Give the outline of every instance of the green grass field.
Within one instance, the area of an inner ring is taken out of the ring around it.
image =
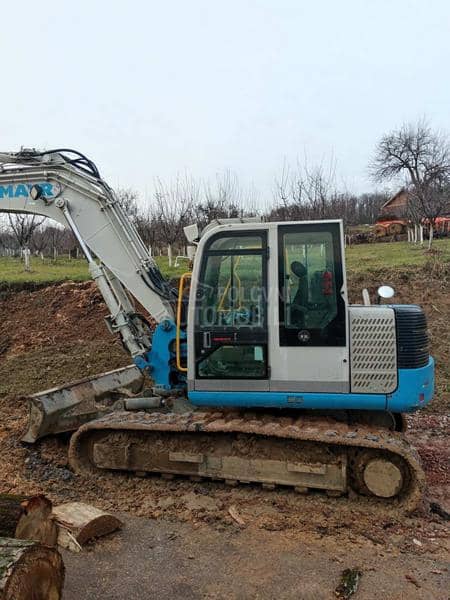
[[[0,260],[0,282],[12,283],[33,282],[38,283],[66,281],[84,281],[90,279],[87,266],[87,262],[83,259],[72,259],[70,260],[66,257],[60,257],[56,260],[50,259],[44,259],[44,261],[37,257],[31,257],[30,261],[31,271],[25,271],[23,261],[17,258],[8,258],[2,257]],[[156,260],[164,276],[169,278],[178,276],[188,270],[186,260],[180,261],[180,266],[169,268],[167,257],[157,257]]]
[[[426,242],[423,247],[405,242],[377,243],[355,245],[346,249],[346,254],[347,270],[355,272],[363,272],[375,270],[380,270],[384,268],[392,268],[411,269],[422,266],[433,257],[438,257],[444,263],[450,263],[450,238],[437,240],[433,244],[431,253],[427,251]]]
[[[450,239],[436,240],[433,245],[433,254],[428,253],[425,248],[404,242],[361,244],[347,248],[346,253],[347,267],[349,271],[356,273],[379,270],[386,268],[399,268],[403,270],[413,269],[426,263],[431,257],[438,256],[443,263],[450,263]],[[36,257],[31,257],[31,272],[24,271],[24,263],[20,259],[10,258],[0,258],[0,283],[32,282],[39,283],[63,281],[84,281],[89,279],[86,261],[79,259],[58,258],[57,260],[47,259],[43,261]],[[164,276],[169,278],[178,276],[187,270],[187,261],[180,261],[182,266],[169,268],[167,257],[157,257],[156,260]]]

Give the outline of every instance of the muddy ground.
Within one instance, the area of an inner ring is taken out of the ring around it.
[[[450,277],[446,271],[432,265],[415,271],[383,273],[383,282],[395,285],[399,302],[414,302],[423,305],[428,315],[433,353],[437,362],[437,391],[435,400],[424,412],[409,418],[409,436],[421,455],[429,483],[424,504],[414,515],[405,516],[394,509],[365,501],[349,502],[344,498],[329,498],[318,492],[303,497],[289,490],[266,491],[257,486],[230,488],[223,484],[177,480],[167,482],[157,477],[140,478],[113,474],[92,478],[74,475],[67,465],[67,437],[49,438],[29,448],[18,441],[26,422],[26,403],[23,396],[74,379],[130,363],[118,340],[112,340],[103,322],[105,307],[91,283],[58,285],[39,290],[5,294],[0,303],[0,492],[25,493],[45,492],[54,502],[80,500],[129,515],[124,533],[99,543],[82,556],[65,556],[68,572],[66,596],[69,600],[77,598],[331,598],[341,569],[357,566],[364,572],[357,598],[447,598],[450,587],[448,521],[430,509],[435,503],[449,512],[449,475],[448,418],[450,399]],[[359,301],[361,288],[379,283],[382,274],[363,275],[350,281],[351,300]],[[240,526],[229,513],[232,506],[245,523]],[[117,572],[119,563],[128,567],[119,582]]]

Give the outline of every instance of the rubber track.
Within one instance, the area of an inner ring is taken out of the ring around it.
[[[324,417],[276,417],[270,414],[233,412],[194,412],[181,414],[156,412],[150,413],[141,412],[135,413],[120,411],[90,422],[79,428],[72,436],[69,449],[69,460],[72,467],[76,472],[97,471],[95,465],[86,466],[86,452],[85,447],[91,434],[97,431],[124,432],[132,431],[171,432],[242,433],[313,442],[328,445],[359,449],[371,449],[388,452],[403,458],[409,467],[410,479],[408,488],[398,499],[398,506],[408,512],[413,511],[420,503],[425,486],[425,477],[418,454],[413,447],[409,445],[402,434],[384,429],[374,429],[365,425],[350,425]]]

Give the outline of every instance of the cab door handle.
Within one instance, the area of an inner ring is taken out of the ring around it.
[[[203,332],[203,348],[211,348],[211,332],[207,331],[209,332]]]

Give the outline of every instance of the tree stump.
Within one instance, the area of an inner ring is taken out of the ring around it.
[[[32,541],[6,538],[0,538],[0,600],[61,600],[64,580],[64,566],[61,556],[57,550],[36,543]]]
[[[49,546],[55,546],[57,541],[58,533],[58,528],[52,516],[52,504],[50,500],[44,496],[40,495],[29,498],[22,496],[4,494],[0,496],[0,536],[5,537],[13,537],[21,539],[33,540]]]

